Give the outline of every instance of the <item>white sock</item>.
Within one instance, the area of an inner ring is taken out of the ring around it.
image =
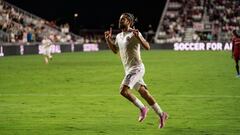
[[[151,106],[156,113],[157,115],[161,116],[162,112],[163,112],[159,105],[157,104],[159,103],[156,103]]]
[[[144,108],[145,107],[143,103],[137,98],[136,98],[134,102],[133,100],[133,104],[139,108],[140,109]]]

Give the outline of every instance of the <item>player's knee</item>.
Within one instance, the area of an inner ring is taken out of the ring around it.
[[[120,94],[123,96],[127,96],[128,94],[128,88],[124,86],[120,88]]]
[[[120,93],[122,96],[126,96],[127,92],[126,94],[126,91],[122,91],[121,89]]]
[[[123,90],[119,92],[121,93],[120,94],[125,97],[128,96],[128,91],[127,90]]]

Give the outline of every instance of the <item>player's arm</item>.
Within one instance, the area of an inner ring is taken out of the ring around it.
[[[150,45],[149,44],[145,39],[140,33],[137,29],[132,29],[132,31],[135,36],[139,41],[143,47],[144,49],[149,50],[150,50]]]
[[[105,32],[104,35],[105,33],[105,37],[106,43],[107,43],[109,48],[113,51],[113,53],[117,54],[118,50],[117,47],[112,38],[112,28],[110,28],[110,30]]]
[[[149,50],[150,50],[150,46],[148,42],[145,40],[143,36],[139,36],[139,40],[144,49]]]
[[[233,59],[234,51],[234,41],[232,39],[232,57]]]

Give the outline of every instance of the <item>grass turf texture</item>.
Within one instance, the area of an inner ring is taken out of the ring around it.
[[[65,134],[70,135],[153,135],[157,134],[166,135],[236,135],[240,133],[240,110],[239,106],[240,102],[240,78],[235,78],[235,66],[230,52],[185,52],[163,51],[142,51],[142,58],[145,65],[146,71],[144,79],[151,93],[156,99],[164,110],[168,112],[170,116],[164,129],[158,129],[158,118],[152,109],[143,123],[137,121],[139,111],[134,105],[130,103],[119,94],[119,86],[123,78],[123,68],[118,55],[115,55],[109,51],[91,53],[72,53],[54,54],[53,62],[51,60],[49,65],[44,64],[42,55],[10,56],[0,58],[0,135],[61,135]],[[132,91],[141,99],[137,92]]]

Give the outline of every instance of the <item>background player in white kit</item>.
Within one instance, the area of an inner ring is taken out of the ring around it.
[[[147,106],[146,106],[133,94],[128,90],[133,88],[137,90],[143,98],[144,98],[157,114],[159,117],[159,128],[163,128],[168,117],[167,113],[162,111],[162,110],[156,101],[153,97],[149,92],[144,82],[143,78],[145,71],[144,65],[142,62],[140,52],[140,48],[141,46],[147,50],[151,49],[150,48],[149,43],[144,39],[142,35],[138,30],[133,28],[134,22],[135,22],[135,18],[132,14],[128,13],[124,13],[120,16],[119,23],[119,27],[122,31],[123,32],[117,34],[115,42],[112,37],[112,31],[111,27],[110,30],[105,32],[105,38],[107,43],[109,47],[115,54],[119,51],[122,63],[123,63],[124,68],[125,72],[125,76],[121,84],[120,91],[121,95],[128,99],[130,101],[140,109],[139,121],[141,122],[146,118],[148,110]]]
[[[42,46],[44,58],[45,63],[47,64],[50,62],[48,61],[52,59],[51,50],[51,45],[53,44],[51,40],[48,36],[44,36],[43,40],[42,41]]]

